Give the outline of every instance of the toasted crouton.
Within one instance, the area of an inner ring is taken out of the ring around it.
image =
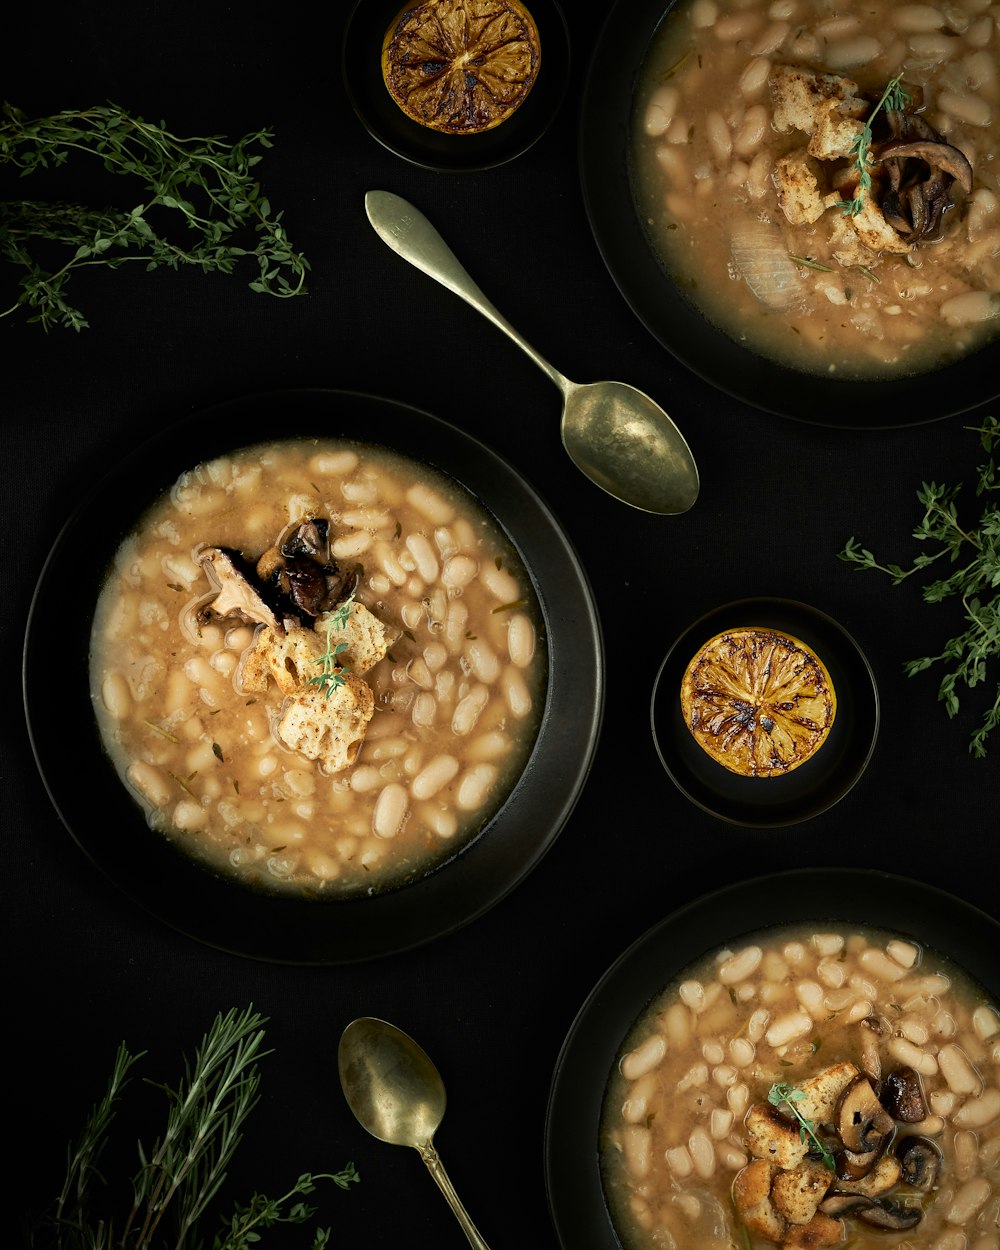
[[[310,629],[294,626],[281,634],[267,625],[257,632],[253,645],[244,658],[239,675],[239,688],[248,693],[260,693],[266,691],[269,678],[273,678],[282,693],[288,695],[308,683],[320,670],[317,665],[326,648],[324,638]]]
[[[776,160],[773,178],[779,205],[786,219],[793,224],[810,224],[820,218],[827,209],[820,187],[821,173],[819,163],[804,149],[798,149]]]
[[[859,213],[848,219],[861,242],[872,252],[879,253],[884,252],[903,254],[911,252],[914,245],[905,241],[885,219],[880,208],[868,191],[861,191],[862,207]]]
[[[286,700],[274,730],[277,739],[290,749],[299,751],[309,759],[319,761],[325,772],[335,773],[355,762],[374,710],[374,695],[363,679],[344,673],[342,685],[327,692],[315,686],[300,689]]]
[[[817,108],[829,99],[843,101],[857,97],[858,85],[851,80],[830,74],[818,74],[796,67],[777,64],[769,73],[768,82],[773,108],[772,121],[777,130],[784,132],[795,129],[811,134],[814,128],[814,116]]]
[[[810,1222],[834,1179],[834,1173],[823,1163],[807,1159],[796,1168],[778,1173],[774,1178],[771,1196],[776,1210],[791,1224],[804,1225]]]
[[[805,1096],[796,1103],[796,1108],[801,1115],[817,1124],[832,1122],[837,1103],[841,1093],[859,1073],[857,1067],[849,1061],[844,1061],[830,1067],[812,1077],[801,1082],[798,1087]]]
[[[783,1244],[783,1250],[821,1250],[839,1245],[845,1235],[845,1226],[843,1221],[817,1213],[806,1225],[791,1225]]]
[[[846,100],[828,99],[821,102],[814,110],[808,152],[817,159],[827,161],[847,158],[851,155],[855,143],[864,126],[858,117],[868,108],[867,101],[850,99]]]
[[[766,1160],[784,1169],[794,1168],[803,1161],[808,1151],[808,1143],[802,1140],[798,1126],[787,1119],[768,1103],[756,1103],[748,1111],[745,1122],[750,1153],[756,1158]]]
[[[733,1198],[741,1220],[747,1229],[776,1244],[782,1242],[786,1229],[786,1221],[775,1209],[770,1196],[772,1165],[763,1159],[756,1159],[744,1166],[737,1175],[733,1184]]]
[[[341,654],[342,666],[357,674],[366,673],[383,658],[397,635],[390,633],[385,624],[362,604],[355,602],[341,627],[335,624],[331,637],[335,643],[345,643],[345,649]],[[315,631],[325,639],[327,626],[332,614],[323,614],[316,620]]]

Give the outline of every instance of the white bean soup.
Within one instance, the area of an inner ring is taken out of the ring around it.
[[[881,930],[795,928],[769,930],[706,958],[686,971],[648,1006],[625,1039],[605,1096],[600,1147],[605,1197],[625,1250],[762,1250],[850,1246],[852,1250],[998,1250],[1000,1246],[1000,1014],[995,1003],[952,963],[911,941]]]
[[[534,744],[545,695],[547,657],[539,607],[528,574],[499,525],[467,492],[426,467],[369,446],[294,440],[249,448],[187,471],[122,544],[100,595],[91,638],[91,690],[100,733],[114,766],[145,812],[148,824],[204,863],[253,886],[324,896],[356,895],[398,886],[444,863],[481,830],[516,783]]]
[[[639,80],[633,148],[634,185],[641,216],[661,263],[696,307],[729,336],[757,353],[801,371],[853,379],[918,374],[965,356],[985,343],[1000,328],[1000,162],[995,134],[1000,91],[1000,5],[989,0],[951,0],[934,4],[871,0],[685,0],[669,12],[650,49]]]

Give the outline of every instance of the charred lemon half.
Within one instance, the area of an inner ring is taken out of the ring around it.
[[[814,755],[825,742],[836,716],[836,693],[825,664],[809,647],[793,636],[763,628],[738,628],[717,634],[702,646],[684,671],[680,694],[681,709],[686,725],[698,744],[717,762],[732,772],[749,777],[771,778],[789,773]]]
[[[506,121],[525,100],[537,78],[541,60],[540,38],[535,22],[520,0],[426,0],[403,7],[384,36],[381,60],[383,78],[390,95],[402,111],[413,120],[436,131],[459,135],[485,132]]]

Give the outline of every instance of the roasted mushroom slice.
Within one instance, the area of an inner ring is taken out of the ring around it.
[[[838,1152],[835,1157],[835,1168],[837,1177],[844,1181],[857,1181],[868,1175],[874,1167],[883,1153],[887,1140],[883,1138],[875,1148],[863,1153],[854,1152],[846,1149]]]
[[[856,1155],[866,1155],[873,1151],[878,1151],[894,1128],[893,1120],[882,1105],[869,1077],[865,1074],[859,1074],[844,1090],[839,1098],[835,1114],[835,1125],[846,1152]]]
[[[856,1213],[874,1204],[874,1200],[867,1196],[859,1194],[848,1194],[834,1193],[825,1198],[820,1204],[818,1210],[822,1213],[833,1218],[837,1218]]]
[[[912,1135],[901,1138],[895,1148],[895,1154],[901,1166],[901,1180],[907,1184],[922,1191],[930,1191],[935,1185],[943,1160],[942,1152],[934,1142],[923,1136]]]
[[[928,1110],[923,1094],[920,1078],[914,1069],[906,1067],[888,1074],[885,1078],[881,1092],[881,1102],[887,1113],[895,1120],[904,1123],[918,1123],[927,1118]]]
[[[894,1204],[883,1199],[875,1201],[869,1206],[857,1210],[858,1218],[872,1226],[888,1230],[906,1230],[915,1227],[921,1220],[921,1211],[917,1208],[906,1207]]]
[[[214,592],[203,600],[198,609],[198,616],[203,622],[213,616],[223,618],[234,616],[247,623],[268,625],[280,634],[284,629],[272,610],[264,601],[237,564],[239,554],[224,548],[207,546],[196,552],[196,559],[205,571]]]

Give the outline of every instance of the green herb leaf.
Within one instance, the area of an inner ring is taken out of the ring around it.
[[[960,686],[970,690],[989,680],[989,665],[1000,657],[1000,505],[987,501],[975,526],[967,528],[960,523],[956,501],[960,487],[924,481],[916,495],[925,513],[910,535],[918,541],[935,543],[935,550],[917,555],[908,568],[881,562],[852,536],[837,557],[861,569],[878,570],[890,576],[894,585],[942,560],[953,567],[949,575],[929,582],[922,590],[923,601],[933,605],[955,597],[962,603],[967,628],[947,641],[939,653],[905,661],[904,670],[909,677],[940,663],[948,666],[938,686],[938,698],[950,718],[961,710]],[[973,427],[988,458],[977,469],[976,497],[988,496],[1000,488],[994,450],[1000,442],[1000,422],[988,415],[981,426]],[[994,698],[969,741],[969,752],[978,759],[987,755],[986,738],[1000,722],[1000,680]]]
[[[295,252],[251,169],[259,158],[250,154],[250,145],[270,146],[270,131],[260,130],[230,144],[220,137],[181,138],[112,104],[33,120],[7,102],[0,115],[0,164],[9,163],[24,175],[65,164],[70,154],[98,159],[106,171],[143,184],[144,198],[137,204],[131,183],[126,193],[133,208],[96,208],[76,203],[15,200],[0,203],[0,258],[23,269],[18,300],[0,312],[0,318],[22,308],[46,330],[58,324],[78,331],[89,325],[82,313],[68,302],[64,290],[73,272],[84,266],[105,265],[113,269],[129,261],[142,261],[148,270],[189,265],[208,272],[231,273],[242,258],[255,258],[259,272],[250,289],[282,298],[304,293],[308,262]],[[64,246],[67,258],[60,266],[48,271],[33,255],[38,244]],[[182,230],[171,238],[164,228],[172,217]]]
[[[146,1053],[131,1054],[123,1043],[119,1048],[106,1092],[92,1110],[77,1141],[70,1147],[65,1180],[51,1212],[33,1231],[32,1246],[53,1246],[61,1250],[151,1250],[161,1247],[177,1250],[197,1250],[209,1244],[216,1250],[244,1250],[260,1241],[260,1230],[279,1224],[302,1224],[312,1218],[317,1208],[295,1199],[314,1193],[319,1180],[329,1180],[342,1190],[361,1180],[352,1162],[337,1173],[302,1173],[288,1191],[275,1200],[256,1193],[248,1203],[238,1204],[210,1243],[203,1225],[206,1213],[221,1189],[245,1123],[258,1100],[259,1060],[270,1052],[263,1049],[265,1019],[251,1008],[219,1014],[197,1048],[193,1062],[184,1061],[184,1077],[177,1087],[158,1085],[168,1100],[167,1122],[151,1146],[138,1141],[139,1168],[131,1182],[131,1208],[120,1212],[105,1209],[118,1191],[106,1183],[99,1166],[133,1067]],[[329,1229],[314,1231],[313,1249],[329,1244]]]
[[[768,1092],[768,1103],[779,1108],[784,1104],[799,1123],[800,1127],[800,1139],[804,1142],[811,1142],[813,1150],[819,1154],[823,1162],[831,1171],[835,1170],[834,1156],[817,1135],[814,1122],[810,1119],[802,1116],[795,1104],[805,1099],[805,1092],[786,1083],[775,1083]]]

